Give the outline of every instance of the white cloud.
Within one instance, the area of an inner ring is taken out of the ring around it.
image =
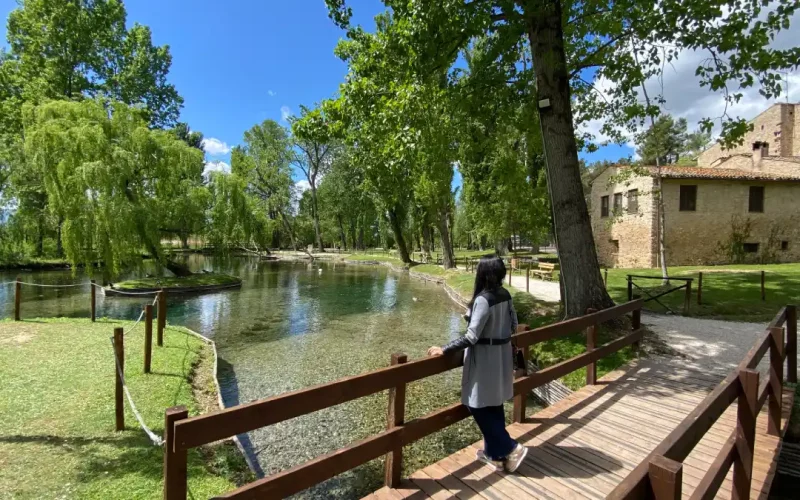
[[[277,92],[276,92],[272,90],[268,90],[267,93],[268,96],[273,97],[277,95]]]
[[[687,120],[690,131],[697,129],[702,118],[718,119],[726,110],[723,92],[711,92],[708,87],[700,87],[700,77],[695,75],[696,68],[711,56],[707,52],[683,51],[671,65],[665,66],[662,81],[656,76],[650,78],[645,85],[651,100],[662,94],[665,101],[661,111]],[[739,117],[750,120],[773,104],[786,101],[787,97],[785,93],[778,98],[766,99],[759,94],[759,86],[757,82],[753,87],[742,89],[735,88],[735,82],[732,82],[731,93],[741,93],[742,97],[738,103],[728,106],[727,115],[733,118]],[[780,31],[769,46],[774,49],[785,49],[797,45],[796,28]],[[786,74],[789,89],[788,102],[798,102],[800,98],[800,67]],[[593,133],[596,137],[594,142],[601,144],[608,141],[608,137],[599,132],[604,122],[598,119],[580,124],[579,130]],[[602,95],[611,88],[611,82],[601,78],[593,82]],[[800,12],[796,12],[791,19],[791,26],[800,26]],[[625,145],[635,149],[632,136],[627,136]],[[716,120],[713,135],[719,134],[719,120]],[[639,94],[639,101],[644,103],[644,97]],[[649,119],[644,125],[649,127]]]
[[[281,120],[285,122],[288,122],[289,117],[293,116],[292,115],[292,111],[290,107],[284,105],[280,108],[281,114]]]
[[[212,156],[217,156],[221,155],[228,154],[231,150],[230,146],[226,143],[216,138],[211,137],[203,140],[202,145],[205,152]]]
[[[310,184],[307,180],[301,180],[295,183],[295,190],[299,198],[306,191],[311,189]]]
[[[219,172],[230,173],[231,169],[230,165],[226,162],[217,160],[218,161],[214,161],[206,162],[204,170],[203,175],[207,177],[212,172]]]

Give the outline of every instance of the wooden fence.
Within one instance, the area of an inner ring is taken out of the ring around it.
[[[688,315],[691,303],[691,293],[693,278],[673,277],[664,278],[661,276],[652,276],[630,275],[627,275],[627,291],[628,301],[633,300],[633,291],[634,287],[640,290],[646,297],[643,302],[655,301],[672,313],[675,313],[669,307],[658,300],[661,297],[680,290],[685,290],[683,309],[684,315]],[[678,281],[683,283],[683,285],[671,287],[666,290],[659,289],[657,292],[651,293],[648,289],[640,287],[634,283],[634,279],[645,279],[667,281]]]
[[[682,498],[682,463],[717,420],[733,402],[738,401],[736,426],[691,497],[695,500],[714,498],[729,470],[733,466],[733,498],[746,499],[750,497],[756,420],[764,404],[768,404],[768,434],[779,436],[780,431],[784,361],[788,361],[786,378],[788,382],[797,383],[797,312],[795,306],[783,307],[734,371],[695,408],[669,436],[613,490],[607,498],[614,500]],[[759,384],[759,372],[754,370],[769,350],[769,376]]]
[[[388,486],[397,486],[400,479],[403,447],[468,417],[468,409],[458,402],[408,422],[404,421],[406,388],[408,383],[461,367],[464,353],[456,352],[447,355],[408,361],[404,354],[393,354],[390,367],[312,387],[190,418],[184,407],[169,408],[165,414],[164,495],[166,500],[185,499],[187,495],[187,454],[189,449],[264,427],[383,391],[389,390],[389,407],[385,431],[299,465],[248,484],[226,494],[220,498],[280,498],[291,495],[367,462],[385,455],[385,479]],[[529,391],[585,366],[587,370],[587,381],[593,384],[596,379],[596,361],[630,345],[639,343],[643,332],[640,327],[641,299],[577,318],[516,334],[512,337],[513,344],[527,354],[527,346],[581,331],[587,334],[587,351],[575,357],[531,374],[518,370],[514,383],[514,421],[523,421],[525,417],[525,396]],[[597,325],[632,313],[632,333],[595,348]]]

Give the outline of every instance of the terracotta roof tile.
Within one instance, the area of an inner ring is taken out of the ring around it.
[[[661,169],[662,177],[666,178],[687,179],[718,179],[741,180],[759,180],[782,181],[800,181],[800,174],[795,175],[743,170],[736,169],[718,168],[688,167],[682,166],[663,166]],[[651,173],[651,175],[655,175],[657,167],[653,166],[646,167]]]

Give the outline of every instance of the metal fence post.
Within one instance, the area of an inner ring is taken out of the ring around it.
[[[114,329],[114,348],[115,358],[114,363],[115,385],[115,415],[116,431],[124,431],[124,406],[123,383],[121,373],[124,373],[124,355],[123,332],[123,328],[119,327]]]

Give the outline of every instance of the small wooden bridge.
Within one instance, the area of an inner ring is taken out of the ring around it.
[[[426,498],[479,498],[503,500],[529,498],[560,499],[585,498],[636,499],[766,498],[775,471],[782,433],[792,404],[792,394],[782,392],[785,361],[787,381],[797,381],[797,318],[794,306],[783,307],[734,371],[727,375],[679,368],[668,361],[644,361],[596,380],[596,361],[641,340],[641,299],[582,317],[515,334],[513,343],[520,348],[582,330],[586,332],[587,352],[532,374],[516,373],[512,436],[529,446],[529,456],[516,474],[493,473],[474,458],[480,442],[410,475],[409,479],[401,479],[403,447],[469,416],[467,409],[458,402],[406,423],[405,418],[405,384],[461,366],[461,353],[407,362],[404,355],[394,355],[388,368],[190,418],[183,407],[167,410],[165,426],[164,498],[185,500],[188,449],[386,390],[390,392],[387,430],[313,460],[238,488],[222,498],[284,498],[376,458],[385,456],[385,487],[368,496],[372,499]],[[524,398],[529,391],[586,365],[588,386],[531,417],[524,415]],[[598,325],[631,313],[631,333],[596,348]],[[765,364],[766,376],[756,370]]]

